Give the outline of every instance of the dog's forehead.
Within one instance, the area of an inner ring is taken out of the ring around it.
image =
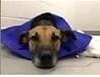
[[[60,35],[60,30],[52,26],[44,26],[40,25],[42,26],[38,26],[34,28],[29,31],[30,34],[35,35],[33,34],[37,32],[39,34],[44,34],[45,33],[50,34],[55,33],[56,35]]]

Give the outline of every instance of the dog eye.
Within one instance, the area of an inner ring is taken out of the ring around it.
[[[30,38],[34,41],[37,41],[38,39],[38,37],[34,36],[33,36]]]
[[[37,32],[35,35],[30,38],[34,41],[38,41],[39,39]]]
[[[51,40],[55,42],[56,41],[60,39],[59,36],[54,35],[54,37],[53,35],[51,39],[53,39]]]

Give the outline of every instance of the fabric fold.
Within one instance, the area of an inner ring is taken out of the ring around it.
[[[72,41],[74,40],[71,38],[69,38],[67,42],[61,44],[61,45],[60,49],[58,53],[59,53],[59,59],[62,59],[70,56],[74,56],[79,54],[83,52],[84,52],[85,48],[86,49],[90,42],[92,38],[90,35],[83,33],[85,34],[75,31],[73,31],[68,23],[67,22],[66,20],[61,17],[57,15],[50,13],[54,16],[57,28],[61,30],[70,30],[74,32],[72,33],[74,33],[77,39],[76,41]],[[34,20],[34,18],[30,20],[21,25],[8,28],[1,30],[1,42],[7,47],[11,50],[11,52],[15,53],[16,55],[22,57],[26,59],[31,59],[32,55],[29,49],[28,50],[28,46],[25,46],[19,45],[18,40],[19,37],[21,32],[24,32],[29,30],[30,29],[32,20]]]

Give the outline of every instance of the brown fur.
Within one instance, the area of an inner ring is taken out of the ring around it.
[[[38,26],[34,28],[27,32],[29,33],[28,37],[30,38],[36,34],[34,33],[38,33],[40,39],[39,42],[37,42],[37,44],[39,44],[40,46],[44,45],[42,46],[48,46],[52,48],[53,47],[57,50],[59,50],[60,46],[59,48],[60,44],[60,39],[54,42],[52,42],[51,38],[53,33],[60,38],[61,38],[60,30],[59,30],[52,26]],[[35,42],[30,39],[29,41],[32,42],[28,45],[30,45],[30,49],[33,50],[34,50],[36,46],[35,47],[36,44],[36,42]]]

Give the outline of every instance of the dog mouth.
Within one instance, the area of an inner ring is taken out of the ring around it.
[[[37,55],[33,55],[32,60],[33,64],[37,67],[43,69],[49,69],[55,67],[57,63],[58,59],[56,54],[52,55],[48,54],[45,54],[41,56],[38,54]]]
[[[49,66],[43,66],[39,65],[41,66],[37,66],[38,68],[43,69],[50,69],[54,67],[56,66],[51,65],[53,66],[49,65],[51,66],[47,65]]]

